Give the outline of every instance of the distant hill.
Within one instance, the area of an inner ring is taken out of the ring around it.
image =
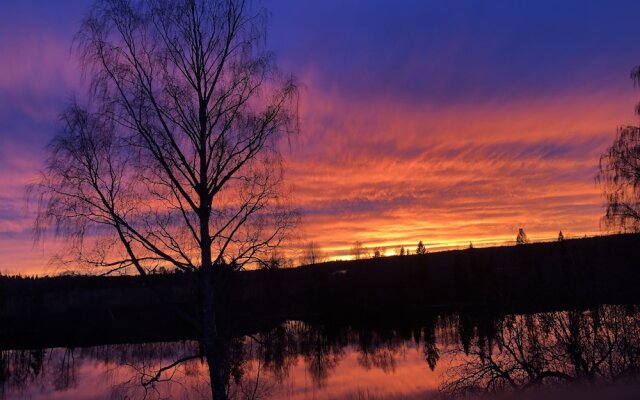
[[[351,261],[338,261],[289,269],[248,271],[220,276],[218,315],[222,326],[250,328],[259,323],[286,319],[335,318],[344,315],[372,318],[385,315],[398,317],[423,312],[460,308],[499,310],[544,309],[605,303],[639,303],[640,265],[639,260],[640,234],[625,234],[524,245],[446,251],[423,255],[397,256]],[[104,277],[72,276],[40,278],[0,277],[0,343],[36,335],[53,338],[71,335],[81,339],[93,335],[94,341],[101,333],[120,334],[123,341],[135,340],[136,334],[148,335],[151,330],[165,341],[178,332],[182,336],[193,329],[179,314],[198,315],[198,287],[193,275],[185,274]]]

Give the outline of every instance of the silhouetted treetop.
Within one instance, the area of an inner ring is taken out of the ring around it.
[[[386,249],[383,247],[378,246],[373,248],[373,258],[379,258],[384,256]]]
[[[607,227],[614,230],[636,232],[640,231],[640,126],[621,126],[618,130],[613,143],[605,153],[601,155],[599,165],[599,172],[595,180],[602,185],[606,206],[604,221]],[[640,66],[635,66],[631,72],[631,78],[636,86],[640,83]],[[636,114],[640,116],[640,102],[636,106]]]
[[[301,265],[312,265],[320,263],[325,262],[327,258],[326,255],[317,244],[316,242],[310,240],[303,249],[302,254],[300,261]]]
[[[620,127],[614,142],[607,152],[601,156],[599,166],[599,173],[596,179],[602,185],[606,206],[604,221],[608,228],[623,231],[629,231],[636,232],[640,230],[640,128],[633,126]]]
[[[351,249],[351,253],[354,257],[355,260],[359,260],[368,257],[369,251],[360,241],[356,241]]]
[[[416,249],[416,254],[421,255],[423,255],[427,253],[427,250],[425,246],[422,241],[419,241],[418,245]]]
[[[530,242],[523,228],[520,228],[517,235],[516,239],[516,243],[519,245],[525,244]]]

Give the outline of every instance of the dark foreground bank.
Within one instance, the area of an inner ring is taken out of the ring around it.
[[[550,310],[561,304],[565,307],[587,307],[594,304],[637,304],[640,273],[637,256],[640,243],[640,235],[613,235],[603,237],[569,240],[561,242],[451,251],[421,255],[388,257],[356,261],[334,262],[294,269],[249,271],[232,274],[221,272],[219,276],[219,326],[234,332],[257,330],[262,326],[293,319],[360,318],[367,320],[391,316],[397,320],[419,312],[430,313],[448,309],[491,310],[502,312],[521,312],[529,310]],[[100,343],[102,337],[110,343],[197,338],[198,334],[184,316],[197,314],[198,284],[191,274],[168,274],[143,277],[132,276],[102,277],[79,276],[47,278],[0,278],[0,345],[7,347],[27,347],[34,341],[45,347],[65,345],[65,341],[79,345],[86,341]]]

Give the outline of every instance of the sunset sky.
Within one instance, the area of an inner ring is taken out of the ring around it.
[[[313,240],[333,258],[346,258],[353,243],[360,240],[367,246],[387,246],[390,253],[402,245],[414,248],[420,239],[431,249],[511,241],[522,226],[533,240],[552,239],[561,230],[569,237],[603,233],[599,222],[603,212],[599,188],[594,182],[599,156],[613,140],[617,126],[637,123],[633,110],[640,94],[629,78],[630,70],[640,62],[639,1],[455,1],[397,0],[375,1],[348,0],[294,1],[276,0],[262,2],[271,11],[267,42],[282,69],[297,76],[303,84],[300,108],[302,132],[286,151],[287,181],[292,187],[292,201],[304,217],[296,234],[298,243]],[[46,144],[56,131],[58,113],[74,94],[84,92],[86,83],[70,50],[74,33],[91,0],[33,1],[0,1],[0,255],[0,273],[55,273],[55,267],[47,264],[56,241],[32,245],[33,210],[26,208],[24,189],[42,167]]]

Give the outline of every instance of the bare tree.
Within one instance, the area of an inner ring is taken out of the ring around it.
[[[428,251],[422,241],[419,241],[418,245],[416,249],[416,254],[421,255],[427,254]]]
[[[363,246],[362,242],[358,241],[356,241],[351,249],[351,254],[353,254],[355,260],[359,260],[368,257],[368,250],[367,248]]]
[[[602,185],[606,206],[604,221],[608,229],[635,232],[640,231],[640,126],[624,126],[619,128],[615,140],[607,152],[601,155],[599,163],[599,172],[595,180]],[[636,66],[631,73],[631,78],[635,85],[640,85],[640,66]],[[640,103],[637,103],[635,111],[640,116]]]
[[[378,258],[383,257],[386,251],[385,247],[380,246],[376,246],[373,250],[373,258]]]
[[[529,243],[530,241],[528,238],[528,237],[523,228],[520,228],[517,235],[516,240],[516,244],[521,245]]]
[[[273,249],[268,257],[268,258],[259,261],[258,267],[261,269],[266,269],[271,270],[285,268],[290,267],[291,262],[288,258],[284,256],[282,252],[278,249]]]
[[[306,245],[303,250],[300,260],[301,265],[312,265],[327,261],[324,253],[318,245],[313,241],[309,241]]]
[[[49,144],[50,155],[39,183],[32,188],[39,196],[38,232],[53,230],[67,239],[79,261],[111,271],[134,268],[141,276],[158,266],[197,273],[201,289],[202,334],[205,347],[215,360],[216,329],[214,310],[216,270],[240,268],[259,261],[282,241],[293,220],[282,195],[282,166],[278,140],[297,131],[297,89],[294,79],[281,75],[264,45],[266,13],[242,0],[98,0],[82,23],[75,45],[91,82],[86,103],[75,102],[62,113],[63,128]],[[216,374],[211,364],[212,387],[221,387],[220,374]],[[214,396],[222,399],[223,391],[215,391]]]
[[[628,126],[619,129],[617,136],[612,146],[600,157],[599,172],[596,179],[603,187],[603,193],[606,203],[606,209],[604,221],[608,228],[624,231],[640,232],[640,127]]]

